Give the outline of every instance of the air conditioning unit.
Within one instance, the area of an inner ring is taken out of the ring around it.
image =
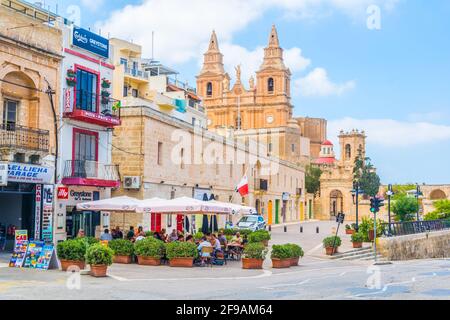
[[[123,184],[125,189],[140,189],[141,184],[141,180],[140,176],[124,176],[124,180]]]

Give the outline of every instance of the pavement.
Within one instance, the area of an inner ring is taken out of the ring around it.
[[[287,269],[272,269],[270,259],[266,259],[263,270],[243,270],[240,262],[230,261],[226,266],[179,268],[113,264],[108,270],[108,278],[94,278],[90,276],[52,270],[44,271],[40,270],[9,268],[6,263],[10,255],[0,255],[0,299],[152,299],[249,299],[264,300],[287,299],[348,299],[352,300],[369,299],[450,299],[450,259],[437,259],[396,262],[390,265],[375,266],[369,261],[341,261],[331,260],[322,253],[321,240],[331,234],[331,230],[335,223],[310,221],[305,223],[289,225],[286,233],[280,228],[272,228],[272,239],[270,244],[278,244],[292,242],[300,244],[306,253],[298,266]],[[349,244],[349,238],[342,229],[343,246]],[[303,233],[299,231],[303,225]],[[315,232],[319,226],[319,233]]]

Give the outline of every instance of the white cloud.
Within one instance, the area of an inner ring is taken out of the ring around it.
[[[275,9],[280,9],[283,14],[291,13],[301,16],[312,16],[331,9],[336,9],[345,13],[352,13],[372,3],[392,6],[399,0],[249,0],[245,1],[237,0],[189,0],[144,0],[139,4],[126,6],[113,12],[108,20],[96,23],[96,28],[113,36],[141,44],[145,55],[149,56],[151,49],[151,32],[155,30],[155,54],[157,58],[167,63],[183,63],[199,57],[209,38],[212,29],[216,29],[221,43],[232,42],[233,35],[243,29],[266,13]],[[96,1],[81,0],[87,5],[92,4]],[[361,12],[365,20],[367,13]],[[270,25],[265,32],[269,33]]]
[[[432,143],[450,142],[450,126],[434,124],[429,122],[414,122],[400,121],[389,119],[368,119],[364,120],[347,117],[342,119],[334,120],[328,122],[328,131],[335,143],[340,130],[349,131],[353,129],[365,130],[367,136],[368,144],[372,144],[390,148],[407,147]]]
[[[304,96],[322,96],[341,95],[346,92],[355,88],[356,84],[353,80],[338,84],[332,82],[329,78],[326,70],[322,68],[316,68],[307,75],[305,77],[294,80],[294,91],[296,94],[300,94]]]
[[[81,0],[81,4],[85,7],[88,8],[93,11],[98,11],[96,10],[103,6],[104,2],[104,0]]]

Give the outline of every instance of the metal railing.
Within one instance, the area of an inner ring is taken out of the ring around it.
[[[86,160],[67,160],[65,163],[63,178],[83,178],[98,179],[112,181],[120,181],[120,177],[118,167],[117,165],[107,164],[103,164],[96,161]]]
[[[104,96],[101,94],[92,93],[88,91],[84,90],[80,90],[66,89],[64,92],[64,113],[70,113],[74,111],[74,109],[87,111],[95,113],[97,112],[97,108],[99,108],[101,114],[103,115],[112,117],[120,119],[120,108],[114,108],[114,105],[118,105],[119,101],[108,96]]]
[[[180,88],[191,92],[196,93],[196,88],[193,87],[189,85],[188,84],[187,82],[183,82],[176,79],[170,78],[172,77],[167,77],[167,84],[173,85]]]
[[[390,223],[390,233],[389,230],[389,223],[383,223],[382,225],[385,236],[399,236],[413,234],[443,230],[450,229],[450,220],[432,220],[428,221],[423,221],[401,222],[394,222]]]
[[[130,75],[136,77],[147,79],[149,79],[149,72],[134,68],[124,67],[124,70],[125,74]]]
[[[9,123],[10,124],[0,124],[0,148],[13,148],[17,149],[38,151],[45,152],[49,152],[49,131],[47,130],[36,129]]]

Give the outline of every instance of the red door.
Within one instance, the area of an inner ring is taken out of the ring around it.
[[[151,231],[161,232],[161,214],[157,214],[153,213],[151,215]]]
[[[181,215],[177,215],[177,231],[182,231],[183,229],[183,217],[185,216]]]

